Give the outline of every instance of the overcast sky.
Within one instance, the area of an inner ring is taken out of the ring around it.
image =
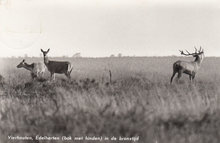
[[[220,56],[220,2],[217,0],[0,0],[0,57],[21,56],[27,54],[30,56],[40,56],[40,48],[45,49],[50,48],[49,56],[62,56],[64,55],[71,56],[75,53],[80,52],[82,56],[97,57],[102,57],[120,53],[126,56],[157,56],[180,55],[178,49],[187,49],[192,52],[194,46],[200,47],[200,45],[204,48],[206,56]]]

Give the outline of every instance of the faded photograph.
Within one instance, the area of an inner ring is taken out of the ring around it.
[[[85,143],[193,143],[218,143],[220,139],[220,92],[219,88],[220,84],[220,41],[220,2],[216,0],[64,0],[0,0],[0,143],[60,143],[64,142]]]

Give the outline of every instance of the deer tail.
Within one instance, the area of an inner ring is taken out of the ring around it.
[[[68,68],[67,73],[70,75],[73,69],[72,65],[69,63],[68,64]]]

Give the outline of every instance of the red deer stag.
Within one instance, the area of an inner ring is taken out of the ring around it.
[[[188,61],[183,61],[179,60],[174,63],[173,66],[173,73],[171,78],[170,83],[172,83],[173,78],[177,72],[178,74],[178,78],[179,80],[182,75],[182,73],[188,74],[189,76],[190,81],[192,81],[195,77],[196,74],[199,69],[204,58],[204,51],[201,47],[201,45],[199,51],[195,48],[195,52],[194,53],[190,53],[186,50],[187,53],[185,53],[182,51],[180,51],[181,55],[190,56],[196,57],[195,58],[195,60],[190,62]]]
[[[55,81],[55,76],[54,74],[56,73],[61,74],[65,74],[67,78],[71,79],[69,78],[71,78],[70,74],[71,74],[73,68],[71,66],[70,62],[66,61],[52,61],[48,59],[47,55],[50,49],[46,50],[48,51],[43,51],[41,48],[41,52],[43,53],[44,58],[44,62],[47,68],[51,75],[51,79],[52,77]]]

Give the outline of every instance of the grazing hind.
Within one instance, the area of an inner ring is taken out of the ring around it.
[[[67,78],[71,79],[69,78],[71,78],[70,74],[71,74],[73,68],[72,67],[70,63],[71,62],[65,61],[53,61],[49,60],[47,55],[50,49],[46,50],[48,51],[43,51],[41,48],[41,52],[43,53],[44,58],[44,62],[47,68],[51,75],[51,79],[52,77],[55,81],[55,73],[61,74],[65,74]]]
[[[33,80],[35,78],[42,77],[44,75],[46,68],[44,64],[45,63],[36,63],[28,64],[24,61],[26,60],[24,58],[17,66],[17,68],[24,68],[30,71],[31,72],[31,76]]]
[[[182,73],[188,74],[189,76],[190,81],[192,81],[195,77],[196,74],[199,69],[204,58],[204,52],[202,48],[201,49],[201,45],[200,48],[198,52],[197,53],[197,49],[195,47],[195,52],[193,53],[189,53],[186,49],[187,54],[186,54],[182,51],[180,51],[181,55],[190,56],[196,57],[195,58],[195,60],[190,62],[186,61],[182,61],[180,60],[176,61],[173,65],[173,73],[171,78],[170,83],[172,83],[172,81],[176,73],[178,73],[178,78],[179,80],[182,75]]]

